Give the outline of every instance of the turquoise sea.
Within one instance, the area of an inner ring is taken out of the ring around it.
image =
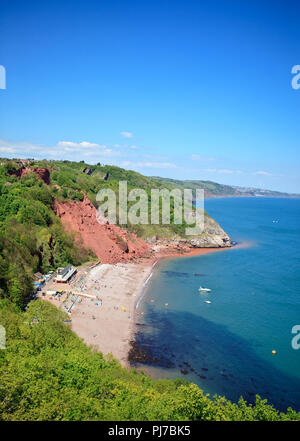
[[[240,246],[227,250],[200,256],[170,259],[160,262],[155,269],[137,309],[138,327],[137,341],[157,359],[154,363],[141,366],[155,378],[185,378],[198,384],[206,393],[224,395],[235,402],[241,395],[251,403],[257,394],[266,399],[276,407],[284,411],[289,405],[300,411],[300,351],[292,348],[292,327],[300,324],[300,199],[242,198],[207,199],[204,206],[208,212]],[[199,285],[210,288],[213,292],[205,294],[198,292]]]

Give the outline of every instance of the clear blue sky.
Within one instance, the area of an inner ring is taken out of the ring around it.
[[[184,179],[207,179],[235,185],[254,186],[300,193],[300,91],[291,88],[292,66],[300,63],[300,1],[255,0],[225,1],[130,1],[6,1],[0,0],[0,64],[6,68],[7,88],[0,91],[0,157],[62,158],[114,164],[139,171],[145,174]]]

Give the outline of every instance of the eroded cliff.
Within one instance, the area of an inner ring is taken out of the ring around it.
[[[133,233],[128,232],[118,226],[107,223],[100,224],[97,219],[97,210],[85,195],[83,201],[73,201],[62,203],[55,202],[54,209],[56,215],[60,217],[64,226],[67,231],[74,231],[80,234],[84,246],[91,249],[102,263],[113,263],[123,261],[127,261],[137,257],[145,256],[149,251],[149,246],[143,240],[139,238]]]

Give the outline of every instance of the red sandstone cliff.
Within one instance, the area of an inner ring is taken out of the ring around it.
[[[37,167],[32,168],[28,167],[26,167],[22,165],[19,169],[10,172],[11,176],[13,174],[20,178],[21,178],[31,172],[33,172],[37,175],[38,179],[43,181],[44,182],[48,185],[50,184],[50,173],[48,169],[47,168]]]
[[[36,168],[25,168],[21,170],[21,177],[31,172],[33,172],[37,175],[38,179],[44,181],[48,186],[50,183],[50,173],[48,169],[46,168],[38,167],[34,167]]]
[[[97,213],[96,209],[85,195],[83,201],[72,201],[64,203],[55,202],[54,210],[61,220],[66,230],[78,232],[82,239],[84,246],[91,249],[103,263],[113,263],[130,260],[135,257],[139,257],[143,256],[149,252],[149,246],[134,234],[130,233],[115,225],[109,224],[100,224],[96,217]]]

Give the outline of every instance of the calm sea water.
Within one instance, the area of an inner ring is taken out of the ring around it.
[[[291,330],[294,325],[300,324],[300,199],[236,198],[208,199],[204,205],[209,214],[219,222],[232,239],[246,246],[201,256],[171,259],[161,262],[148,283],[146,292],[138,308],[139,331],[137,339],[146,348],[150,349],[159,362],[142,366],[156,378],[175,378],[182,377],[198,384],[206,393],[224,395],[235,402],[242,394],[250,403],[257,393],[281,410],[291,406],[300,411],[300,350],[294,350],[291,345],[292,335]],[[198,290],[200,285],[211,288],[211,293],[201,294]],[[180,373],[183,368],[188,374]],[[271,354],[276,349],[276,355]]]

